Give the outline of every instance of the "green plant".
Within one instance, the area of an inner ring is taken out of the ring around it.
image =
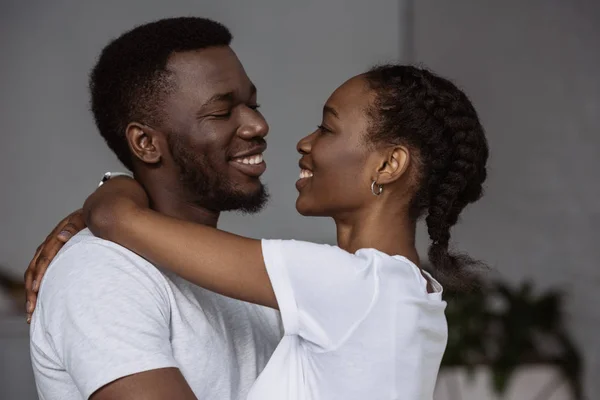
[[[581,376],[581,359],[576,347],[565,329],[562,310],[564,294],[553,289],[541,294],[535,294],[530,283],[525,283],[518,287],[513,288],[503,282],[493,282],[488,284],[482,284],[479,289],[466,293],[447,293],[445,297],[448,303],[446,312],[449,328],[448,344],[442,363],[442,367],[463,366],[471,373],[477,365],[487,365],[492,373],[494,389],[498,394],[503,394],[516,368],[528,364],[551,364],[556,366],[568,381],[576,399],[582,399]]]

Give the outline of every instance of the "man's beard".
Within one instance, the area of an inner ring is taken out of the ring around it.
[[[258,190],[252,193],[243,192],[226,176],[218,171],[205,157],[199,156],[191,151],[189,146],[177,135],[167,135],[168,142],[173,159],[179,169],[181,183],[191,197],[191,201],[195,204],[216,211],[227,211],[234,210],[246,213],[257,213],[263,208],[269,197],[266,187],[261,183]]]

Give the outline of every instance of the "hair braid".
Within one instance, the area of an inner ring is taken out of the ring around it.
[[[486,178],[486,164],[488,156],[487,142],[476,112],[466,95],[450,82],[425,70],[408,66],[387,65],[375,68],[366,74],[366,78],[377,93],[377,99],[373,110],[374,128],[372,141],[402,142],[416,150],[422,166],[420,173],[420,182],[412,201],[411,214],[416,217],[427,211],[426,224],[432,243],[428,253],[430,261],[442,281],[453,286],[462,286],[469,281],[469,273],[464,267],[482,264],[465,255],[449,252],[450,230],[457,222],[460,214],[467,205],[479,199],[483,191],[482,185]]]

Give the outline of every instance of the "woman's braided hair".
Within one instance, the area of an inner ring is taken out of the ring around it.
[[[410,205],[411,216],[415,219],[427,213],[426,222],[432,244],[428,253],[430,261],[438,278],[447,285],[457,287],[463,286],[470,281],[470,268],[483,264],[463,254],[449,252],[450,230],[457,221],[462,210],[469,204],[479,199],[483,193],[482,185],[486,178],[486,165],[488,157],[487,141],[476,111],[467,96],[451,82],[428,71],[417,67],[401,65],[382,65],[374,68],[365,74],[365,78],[376,94],[376,99],[370,112],[372,119],[372,127],[369,138],[372,143],[387,143],[402,144],[416,151],[416,161],[419,166],[419,175],[415,194]]]

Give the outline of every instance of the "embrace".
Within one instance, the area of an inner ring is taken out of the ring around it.
[[[480,262],[449,251],[450,232],[465,207],[481,198],[489,150],[483,129],[469,98],[450,81],[423,69],[404,65],[381,65],[347,80],[326,99],[318,128],[298,141],[299,165],[297,211],[304,216],[331,217],[337,226],[337,246],[290,240],[255,240],[216,229],[220,211],[258,212],[269,197],[260,177],[266,169],[264,155],[269,127],[258,106],[257,90],[232,49],[229,29],[210,19],[187,17],[160,20],[134,28],[105,46],[90,76],[91,107],[100,134],[134,178],[109,173],[81,208],[63,220],[38,249],[26,273],[32,363],[41,400],[112,399],[293,400],[375,399],[431,400],[448,333],[441,284],[462,284],[469,278],[468,268]],[[428,256],[434,273],[423,272],[415,245],[416,223],[424,217],[431,240]]]

